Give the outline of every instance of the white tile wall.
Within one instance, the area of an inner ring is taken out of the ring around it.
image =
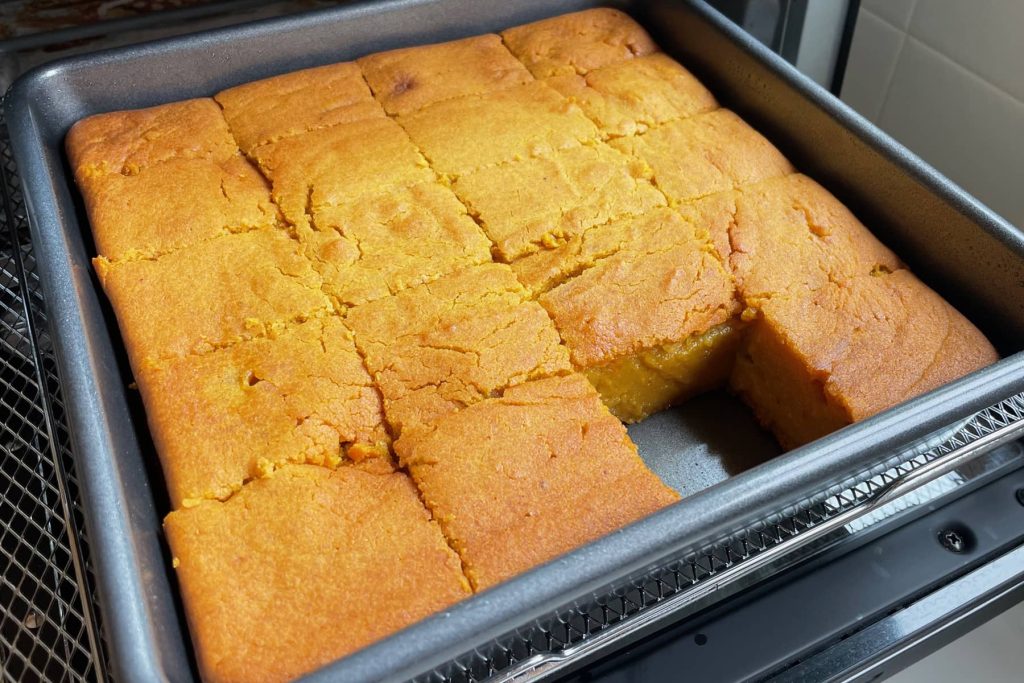
[[[861,12],[855,28],[855,37],[848,56],[847,66],[843,81],[843,99],[872,121],[877,121],[883,105],[907,34],[870,12]]]
[[[853,38],[842,94],[845,101],[1017,226],[1024,227],[1024,0],[863,0]]]
[[[912,13],[917,0],[863,0],[862,7],[877,16],[885,20],[898,29],[906,31],[910,23]]]

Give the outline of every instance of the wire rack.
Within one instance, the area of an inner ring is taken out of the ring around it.
[[[78,492],[78,485],[63,414],[63,404],[26,220],[23,201],[5,125],[0,120],[0,185],[3,194],[0,215],[0,670],[4,681],[99,681],[107,678],[97,611],[93,598],[95,591]]]

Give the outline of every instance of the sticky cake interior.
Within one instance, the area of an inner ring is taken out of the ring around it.
[[[624,427],[707,389],[729,387],[784,447],[793,448],[993,362],[998,356],[981,332],[918,279],[829,192],[798,172],[779,149],[717,100],[692,73],[665,54],[636,22],[615,9],[599,8],[440,44],[408,47],[241,84],[205,98],[89,117],[72,127],[65,144],[96,240],[95,268],[118,322],[175,509],[164,520],[200,669],[205,681],[286,680],[344,656],[440,609],[675,502],[680,497],[644,464]]]
[[[512,264],[520,278],[537,294],[569,349],[574,367],[591,380],[617,418],[633,423],[674,403],[725,382],[741,326],[733,281],[704,226],[687,220],[675,210],[660,207],[639,218],[625,218],[586,230],[558,247],[532,254]]]

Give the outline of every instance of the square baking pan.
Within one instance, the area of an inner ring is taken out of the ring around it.
[[[600,4],[619,6],[640,21],[667,52],[692,70],[721,100],[769,138],[802,170],[830,189],[923,279],[985,331],[1004,357],[997,364],[782,456],[733,399],[718,392],[630,428],[644,458],[666,481],[688,495],[682,502],[450,608],[312,675],[350,680],[394,680],[414,677],[564,606],[588,599],[611,585],[795,504],[881,462],[908,445],[1024,389],[1024,238],[1022,234],[699,0],[639,0],[623,3],[526,0],[514,3],[465,0],[396,0],[357,4],[76,57],[44,66],[20,78],[6,97],[5,112],[21,176],[71,427],[110,653],[116,674],[123,680],[191,680],[196,676],[169,560],[161,538],[161,520],[169,504],[114,320],[89,263],[94,250],[63,150],[64,135],[75,121],[90,114],[210,95],[228,86],[301,68],[352,59],[371,52],[474,35]]]

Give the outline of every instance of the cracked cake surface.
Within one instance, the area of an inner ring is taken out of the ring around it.
[[[136,369],[148,360],[206,352],[224,345],[267,334],[287,324],[330,312],[332,303],[321,290],[321,279],[311,264],[300,252],[300,244],[281,230],[258,230],[221,237],[150,260],[115,262],[99,257],[93,260],[102,285],[116,311],[124,342],[133,365]]]
[[[396,436],[410,426],[431,422],[443,413],[459,410],[523,381],[570,370],[568,354],[544,308],[527,298],[526,292],[507,265],[486,264],[466,269],[440,279],[352,309],[346,320],[355,334],[355,340],[384,398],[385,414]]]
[[[243,156],[236,154],[223,161],[200,158],[175,158],[145,169],[134,175],[110,174],[87,175],[82,180],[83,193],[98,253],[113,260],[154,257],[223,235],[255,229],[276,227],[282,218],[270,196],[270,189],[263,177]]]
[[[510,50],[538,78],[569,74],[585,74],[594,69],[653,53],[659,49],[644,29],[625,13],[611,8],[598,8],[541,20],[533,23],[507,29],[500,34]]]
[[[77,122],[68,133],[65,145],[72,169],[79,178],[92,174],[116,173],[132,175],[162,162],[174,159],[208,159],[215,162],[225,161],[238,153],[237,147],[220,108],[212,98],[199,98],[142,109],[95,115]]]
[[[314,229],[301,231],[299,238],[307,255],[323,278],[323,289],[341,307],[359,305],[438,278],[469,266],[491,261],[490,242],[449,188],[433,181],[404,188],[393,188],[365,197],[360,201],[322,207],[314,210],[312,218]]]
[[[534,81],[510,88],[438,102],[396,119],[440,175],[458,177],[478,169],[530,158],[550,156],[559,151],[594,141],[598,138],[598,130],[577,106],[543,83]]]
[[[350,123],[366,119],[383,118],[386,114],[370,92],[359,68],[353,61],[301,70],[241,85],[221,91],[214,97],[223,109],[224,115],[239,146],[244,152],[251,154],[259,147],[285,138],[323,128]]]
[[[433,103],[467,95],[475,95],[523,84],[535,79],[504,45],[496,34],[486,34],[451,42],[405,48],[369,55],[359,60],[363,75],[388,114],[399,115],[415,111]]]
[[[664,123],[717,109],[718,104],[714,97],[690,72],[663,53],[655,53],[592,70],[585,75],[574,74],[552,77],[544,80],[547,84],[580,106],[583,111],[598,127],[605,138],[635,135]]]
[[[269,338],[253,339],[211,352],[147,363],[136,376],[174,507],[206,498],[227,498],[249,480],[265,476],[285,463],[307,463],[336,468],[343,460],[358,461],[375,457],[388,457],[390,438],[384,426],[380,397],[358,355],[350,334],[339,317],[331,317],[298,323]]]
[[[163,525],[174,559],[190,627],[196,635],[196,652],[201,674],[206,682],[290,680],[378,640],[470,594],[457,555],[450,549],[407,476],[377,463],[361,466],[348,465],[333,470],[307,465],[287,466],[270,477],[255,481],[225,502],[211,501],[169,514]]]
[[[446,414],[432,424],[410,428],[396,443],[397,453],[423,494],[423,499],[460,555],[475,590],[483,589],[677,501],[679,496],[645,466],[621,423],[609,413],[592,386],[579,374],[530,381],[507,390],[502,397],[490,398],[459,411]],[[604,496],[599,491],[629,490],[629,496]]]

